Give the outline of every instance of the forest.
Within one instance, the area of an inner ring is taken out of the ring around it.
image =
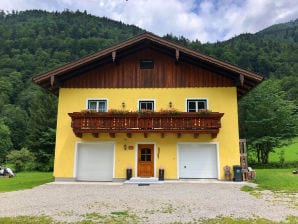
[[[81,11],[48,12],[39,10],[30,10],[21,12],[13,11],[9,13],[0,10],[0,164],[14,163],[17,170],[33,170],[50,171],[53,167],[57,103],[57,97],[32,83],[31,78],[41,73],[123,41],[145,31],[137,27],[103,17],[97,17]],[[255,150],[259,163],[268,163],[268,154],[277,145],[284,144],[298,133],[298,74],[298,19],[287,23],[275,25],[254,34],[242,34],[224,42],[202,44],[199,40],[191,41],[184,37],[176,37],[170,34],[163,37],[167,39],[214,57],[260,74],[264,77],[265,81],[252,91],[239,99],[239,110],[240,136],[247,139],[251,150]]]

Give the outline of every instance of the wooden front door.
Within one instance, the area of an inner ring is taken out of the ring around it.
[[[141,177],[153,177],[154,175],[154,145],[152,144],[139,144],[138,147],[138,176]]]

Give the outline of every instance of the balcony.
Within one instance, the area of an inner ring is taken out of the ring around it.
[[[102,113],[96,112],[75,112],[67,114],[72,118],[71,126],[75,135],[81,138],[84,133],[92,134],[94,137],[98,137],[102,133],[108,133],[112,138],[118,133],[125,133],[129,139],[135,133],[143,133],[145,138],[148,136],[148,133],[159,133],[163,138],[166,133],[174,133],[179,137],[183,134],[193,134],[196,139],[201,134],[211,134],[212,138],[216,137],[221,127],[221,117],[225,114],[216,112],[204,113],[200,113],[180,112],[176,114],[157,112],[142,114],[135,112],[130,112],[121,114],[117,114],[109,112]]]

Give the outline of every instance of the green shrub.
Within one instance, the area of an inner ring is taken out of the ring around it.
[[[279,162],[271,162],[267,164],[250,163],[249,162],[249,166],[254,168],[255,169],[268,169],[285,168],[291,168],[295,169],[296,168],[297,170],[298,166],[298,161],[294,161],[292,162],[285,162],[282,164]]]
[[[52,154],[49,154],[40,150],[38,153],[38,162],[35,162],[35,169],[38,171],[46,172],[53,171],[53,168],[54,158]]]
[[[31,171],[35,169],[36,168],[34,163],[35,159],[35,158],[34,154],[27,149],[25,148],[20,149],[22,150],[12,150],[7,156],[7,161],[8,163],[13,165],[12,169],[16,172],[25,171]]]

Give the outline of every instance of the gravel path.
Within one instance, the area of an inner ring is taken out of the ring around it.
[[[206,183],[198,182],[194,183],[184,182],[176,182],[145,186],[132,185],[116,183],[52,183],[40,186],[30,190],[0,193],[0,216],[39,215],[51,216],[54,220],[72,222],[83,220],[85,214],[95,213],[104,216],[110,216],[111,212],[126,211],[130,214],[134,214],[140,219],[142,223],[157,223],[188,222],[204,218],[213,218],[217,216],[227,216],[249,218],[256,216],[276,221],[284,220],[289,215],[298,216],[298,194],[284,195],[280,195],[276,199],[276,195],[268,191],[264,191],[260,197],[252,196],[249,193],[240,191],[242,184],[230,182],[228,183]]]

